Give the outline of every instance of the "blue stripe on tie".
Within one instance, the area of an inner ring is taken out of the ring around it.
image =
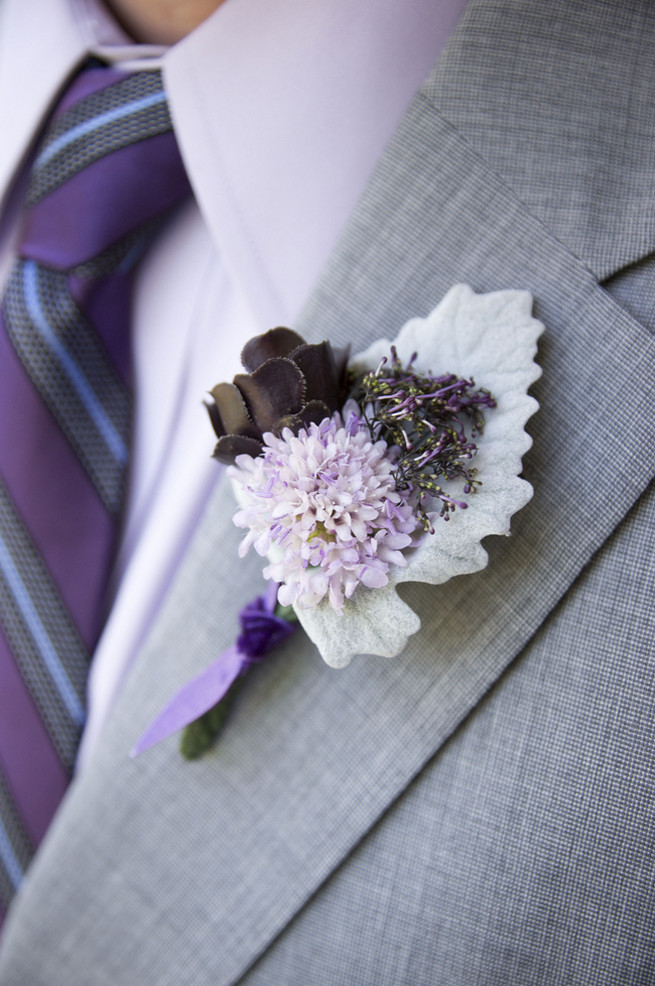
[[[9,877],[15,890],[23,880],[24,871],[16,856],[12,846],[11,842],[1,819],[0,820],[0,858]]]
[[[0,568],[3,572],[11,592],[32,636],[33,640],[68,711],[75,725],[79,727],[83,726],[85,719],[85,712],[71,684],[45,628],[35,609],[27,589],[19,573],[3,540],[0,537]]]
[[[107,124],[131,115],[149,107],[166,101],[166,93],[160,91],[140,98],[129,104],[117,107],[89,120],[75,126],[55,140],[42,151],[35,163],[35,169],[41,168],[61,150],[70,144]]]
[[[120,263],[116,268],[116,273],[126,273],[130,271],[132,267],[140,258],[144,252],[147,241],[144,244],[144,237],[139,237],[135,243],[128,251]]]
[[[26,304],[30,318],[58,360],[89,414],[104,439],[107,446],[116,461],[122,466],[128,462],[128,450],[121,436],[108,416],[80,368],[51,327],[43,310],[39,298],[37,276],[37,264],[31,260],[25,260],[23,264],[23,281]]]

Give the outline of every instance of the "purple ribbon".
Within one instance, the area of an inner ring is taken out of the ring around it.
[[[156,743],[188,725],[206,713],[222,699],[239,676],[246,673],[250,666],[263,660],[266,655],[285,640],[295,631],[297,624],[275,614],[278,587],[277,583],[271,583],[264,594],[246,605],[239,613],[241,632],[235,644],[220,654],[212,664],[181,689],[145,731],[132,751],[132,756],[137,756]]]

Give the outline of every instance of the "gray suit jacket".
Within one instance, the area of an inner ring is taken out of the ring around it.
[[[301,633],[251,675],[217,750],[196,764],[182,763],[171,739],[133,762],[126,754],[145,726],[180,684],[234,639],[237,609],[261,587],[258,559],[237,560],[230,490],[220,488],[104,736],[93,767],[73,787],[15,906],[0,960],[1,986],[244,984],[251,986],[348,986],[655,983],[653,872],[655,822],[653,697],[654,447],[654,280],[655,10],[649,2],[472,0],[463,22],[407,115],[297,327],[311,339],[353,340],[357,349],[431,309],[454,281],[467,281],[477,290],[529,288],[546,329],[540,348],[539,412],[531,422],[535,445],[524,463],[535,499],[514,519],[511,538],[488,540],[489,568],[439,587],[407,586],[402,592],[422,616],[423,628],[399,659],[359,658],[345,672],[328,669]]]

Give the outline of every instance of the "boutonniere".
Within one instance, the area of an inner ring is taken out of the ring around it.
[[[456,285],[427,317],[406,322],[393,343],[383,339],[352,359],[326,342],[308,345],[292,329],[276,328],[248,342],[241,357],[246,372],[213,388],[209,414],[218,439],[214,457],[227,464],[238,506],[233,521],[245,531],[240,554],[253,550],[265,558],[264,577],[270,581],[269,590],[241,610],[241,632],[234,644],[180,691],[139,740],[137,753],[184,726],[182,753],[191,759],[201,754],[219,733],[237,686],[247,670],[289,636],[299,622],[329,665],[342,669],[357,653],[396,657],[420,626],[419,617],[397,596],[397,585],[408,580],[437,584],[484,568],[488,559],[480,540],[491,534],[508,535],[511,516],[531,499],[533,487],[520,476],[522,457],[532,443],[523,426],[539,405],[526,391],[541,373],[534,359],[542,324],[532,317],[532,298],[527,292],[510,290],[477,295],[466,285]]]

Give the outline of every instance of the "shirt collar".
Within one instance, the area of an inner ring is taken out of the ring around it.
[[[143,48],[132,43],[98,0],[30,0],[29,5],[20,0],[4,0],[0,5],[0,117],[3,122],[3,139],[0,143],[0,208],[3,204],[3,197],[9,190],[12,178],[19,170],[41,125],[62,87],[88,55],[103,52],[118,60],[138,50],[141,56],[161,56],[162,49]]]
[[[288,0],[227,0],[201,27],[169,51],[163,65],[175,126],[192,185],[221,257],[248,298],[258,321],[264,326],[293,321],[336,242],[379,157],[465,6],[463,0]]]
[[[3,122],[3,139],[0,143],[0,192],[5,192],[10,181],[28,150],[40,122],[48,110],[63,81],[71,74],[84,52],[84,42],[76,25],[72,20],[67,0],[34,0],[29,5],[17,0],[5,0],[0,7],[0,117]]]
[[[0,155],[0,183],[9,179],[58,89],[84,58],[91,52],[134,67],[161,63],[180,147],[198,203],[226,270],[245,294],[259,325],[293,321],[335,244],[380,155],[463,10],[466,0],[279,0],[228,0],[190,36],[171,48],[133,45],[97,0],[3,0],[5,48],[0,50],[0,92],[5,94],[0,110],[10,121],[8,151]],[[15,52],[10,38],[29,37],[30,51]],[[14,111],[6,94],[16,91],[21,91],[20,110]]]

